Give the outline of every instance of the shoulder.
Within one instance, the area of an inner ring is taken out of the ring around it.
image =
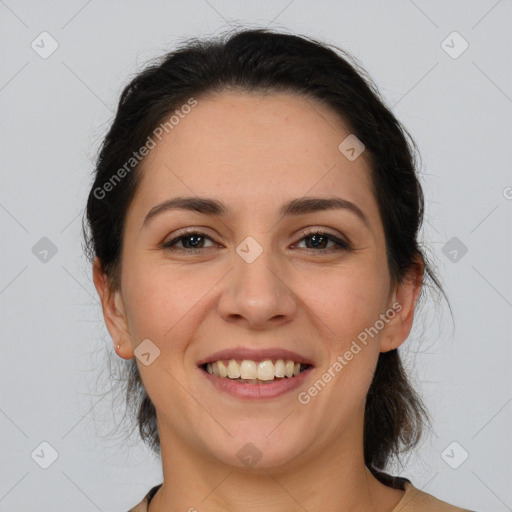
[[[433,496],[418,489],[408,480],[404,484],[404,490],[406,491],[402,499],[392,511],[393,512],[474,512],[447,503],[438,499]]]
[[[140,503],[131,508],[128,512],[147,512],[149,503],[158,490],[162,485],[163,484],[158,484],[149,490]]]
[[[391,512],[475,512],[452,505],[438,499],[433,496],[418,489],[407,479],[395,477],[393,484],[399,483],[405,491],[404,496]],[[131,508],[128,512],[147,512],[149,503],[162,484],[159,484],[150,489],[140,503]]]

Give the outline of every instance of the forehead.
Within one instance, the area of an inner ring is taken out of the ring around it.
[[[370,168],[365,154],[351,162],[338,149],[339,145],[351,133],[339,116],[320,102],[292,93],[282,92],[266,94],[230,91],[197,98],[197,104],[165,133],[143,161],[141,182],[133,204],[142,216],[156,203],[179,195],[218,196],[236,210],[256,206],[261,209],[277,210],[286,200],[307,195],[330,196],[334,194],[356,203],[370,217],[377,213],[371,189]]]

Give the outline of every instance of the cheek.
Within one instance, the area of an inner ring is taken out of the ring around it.
[[[322,380],[330,379],[334,384],[332,391],[339,401],[349,409],[363,407],[368,390],[372,380],[380,351],[379,341],[382,331],[378,329],[380,316],[384,311],[383,306],[387,292],[386,274],[362,268],[340,273],[338,278],[334,273],[324,284],[324,293],[317,287],[317,304],[324,321],[329,327],[328,335],[331,342],[327,344],[329,355],[328,375]]]
[[[161,350],[171,348],[176,351],[180,346],[180,340],[186,340],[188,331],[194,323],[193,318],[201,311],[201,300],[205,300],[204,294],[214,286],[216,281],[215,276],[209,278],[204,273],[200,275],[192,269],[178,268],[171,271],[168,264],[127,266],[126,278],[123,284],[126,293],[127,313],[131,334],[135,341],[139,342],[146,338],[152,339]]]
[[[328,339],[332,339],[335,347],[340,351],[344,350],[361,333],[375,324],[383,310],[383,306],[387,292],[385,276],[374,271],[364,269],[346,268],[316,276],[314,280],[307,280],[303,282],[301,295],[318,320],[322,320],[319,324]]]

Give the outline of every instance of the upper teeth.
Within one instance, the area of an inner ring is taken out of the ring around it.
[[[207,364],[207,371],[211,374],[222,377],[227,377],[231,379],[237,379],[239,378],[246,379],[273,380],[275,376],[279,378],[296,376],[300,373],[301,363],[290,360],[286,360],[279,359],[274,362],[270,359],[259,362],[248,360],[243,360],[239,363],[236,359],[232,359],[227,362],[220,360]]]

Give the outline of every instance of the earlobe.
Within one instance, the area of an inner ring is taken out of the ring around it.
[[[96,257],[94,261],[93,270],[93,280],[97,291],[101,301],[104,319],[107,328],[113,341],[117,354],[124,359],[128,359],[133,356],[133,351],[129,334],[128,325],[120,290],[112,290],[108,277],[103,271],[100,260]]]
[[[402,282],[396,285],[393,294],[388,311],[394,310],[394,316],[388,321],[381,338],[381,352],[387,352],[397,348],[403,344],[407,338],[412,328],[416,304],[422,288],[424,265],[422,259],[414,264]]]

